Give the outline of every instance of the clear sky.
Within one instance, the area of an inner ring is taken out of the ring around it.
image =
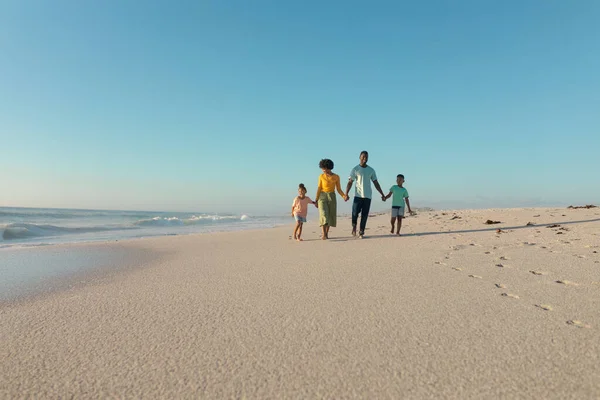
[[[321,158],[331,158],[344,183],[361,150],[370,151],[370,165],[374,167],[385,190],[394,183],[396,174],[403,172],[413,205],[439,208],[565,205],[600,201],[600,0],[416,1],[254,1],[6,0],[0,1],[0,206],[18,206],[271,213],[287,212],[301,181],[314,197]],[[375,209],[389,206],[376,200]]]

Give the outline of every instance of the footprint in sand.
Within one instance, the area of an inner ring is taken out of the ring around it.
[[[502,264],[497,264],[494,266],[501,268],[503,268],[508,267],[506,265]]]
[[[452,267],[452,269],[458,271],[462,271],[462,268],[456,267]]]
[[[502,293],[501,295],[505,297],[507,297],[515,299],[519,299],[519,296],[515,294],[507,293]]]
[[[535,275],[546,275],[547,273],[542,271],[530,270],[529,272]]]
[[[478,279],[482,279],[482,277],[478,275],[473,275],[472,274],[468,275],[469,277]]]
[[[572,286],[578,286],[578,283],[573,282],[568,280],[558,280],[554,282],[561,284]]]
[[[590,325],[586,324],[581,321],[577,320],[569,320],[565,322],[569,325],[571,325],[580,328],[590,328]]]
[[[433,263],[436,263],[434,264],[442,265],[446,265],[448,264],[441,262],[437,261]]]
[[[504,256],[499,257],[500,260],[508,260],[508,258]]]
[[[500,288],[502,289],[507,287],[505,285],[500,283],[496,283],[495,286],[496,288]]]
[[[535,306],[543,310],[547,311],[551,311],[553,310],[552,306],[544,304],[536,304]]]

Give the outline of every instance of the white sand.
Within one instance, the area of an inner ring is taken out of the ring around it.
[[[326,398],[600,398],[600,210],[522,209],[423,213],[405,220],[402,238],[389,236],[388,215],[369,219],[368,239],[350,239],[349,220],[341,219],[330,241],[318,241],[318,225],[306,224],[303,244],[288,239],[293,226],[269,230],[137,240],[118,244],[142,252],[149,248],[163,255],[150,264],[16,304],[0,304],[0,398],[32,397],[39,398]],[[504,223],[491,226],[482,224],[487,218]],[[544,227],[555,222],[569,231]],[[109,250],[114,244],[98,244]],[[539,226],[524,227],[530,221]]]

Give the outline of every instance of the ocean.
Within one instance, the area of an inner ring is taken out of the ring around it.
[[[57,244],[108,241],[148,237],[268,228],[286,224],[292,225],[292,218],[285,216],[261,216],[227,213],[202,213],[92,210],[0,207],[0,303],[31,294],[41,293],[72,286],[75,278],[95,271],[143,262],[138,254],[132,255],[113,247],[110,251],[78,246],[71,247],[53,246]],[[153,257],[149,252],[146,257]]]
[[[95,210],[28,208],[0,207],[0,248],[38,246],[67,243],[116,240],[145,237],[188,234],[266,228],[292,223],[291,218],[284,216],[257,216],[228,213],[202,213],[135,211],[117,211]]]

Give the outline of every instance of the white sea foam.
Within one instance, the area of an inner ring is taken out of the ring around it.
[[[19,247],[70,242],[104,240],[115,240],[127,238],[236,230],[266,228],[288,222],[281,217],[255,217],[244,214],[178,213],[156,212],[118,211],[36,209],[0,207],[0,248],[19,246]]]

